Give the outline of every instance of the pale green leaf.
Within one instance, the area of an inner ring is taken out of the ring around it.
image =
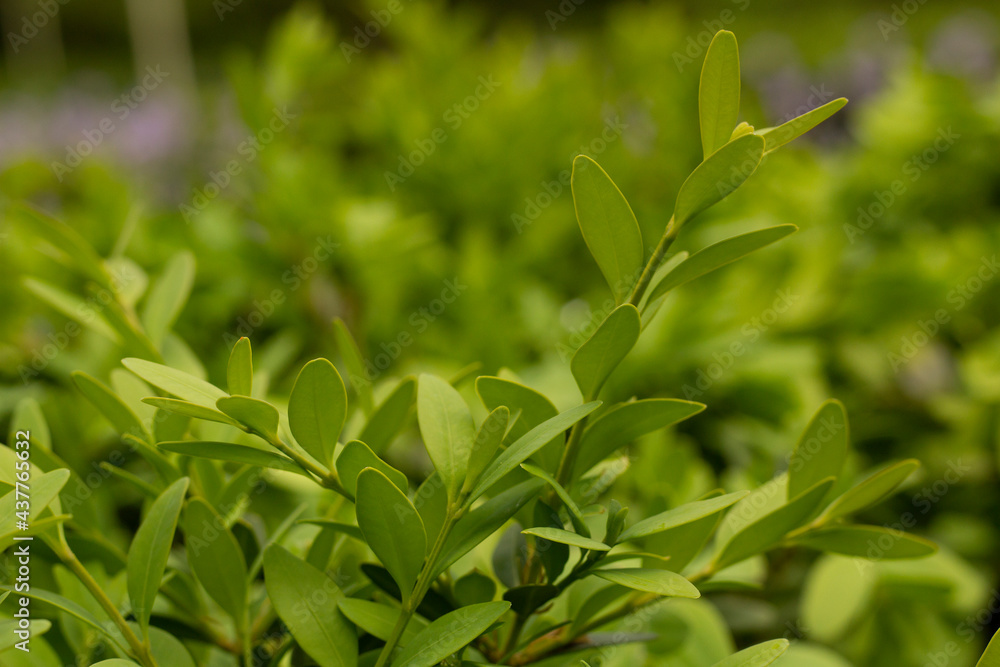
[[[740,67],[737,41],[733,32],[722,30],[716,33],[707,51],[701,74],[699,90],[699,115],[703,154],[706,159],[729,141],[738,121],[740,101]]]
[[[125,367],[136,375],[150,384],[176,397],[214,410],[219,399],[228,396],[222,390],[207,382],[185,372],[160,364],[136,358],[126,358],[122,362]]]
[[[509,602],[488,602],[461,608],[438,618],[415,636],[404,648],[392,662],[393,667],[432,667],[469,644],[491,627],[495,621],[510,608]]]
[[[937,546],[929,540],[894,529],[877,526],[855,525],[835,525],[808,531],[792,540],[793,544],[831,553],[875,560],[921,558],[931,555],[937,551]]]
[[[976,667],[1000,667],[1000,630],[993,637],[989,643],[985,652],[978,662]]]
[[[578,534],[573,532],[557,528],[549,527],[536,527],[523,530],[523,534],[531,535],[552,542],[577,547],[584,550],[604,552],[609,551],[611,547],[599,541]]]
[[[236,395],[251,396],[253,384],[253,369],[251,344],[249,338],[241,337],[236,343],[232,349],[227,367],[227,385],[230,395]]]
[[[618,304],[627,301],[632,288],[639,276],[644,264],[644,249],[640,230],[634,214],[625,198],[604,170],[592,159],[582,154],[574,159],[571,185],[577,219],[584,239],[609,285]]]
[[[680,527],[721,512],[750,494],[746,491],[741,491],[711,498],[706,500],[693,501],[640,521],[624,531],[619,537],[619,541],[623,542],[665,532]]]
[[[821,520],[825,522],[854,514],[878,503],[890,495],[920,467],[920,462],[915,459],[908,459],[885,466],[848,490],[833,502],[824,512],[821,516]]]
[[[777,127],[761,129],[756,133],[765,139],[766,152],[770,153],[804,134],[830,117],[845,105],[849,101],[845,98],[838,98],[819,107],[788,121]]]
[[[231,396],[218,399],[216,406],[220,411],[266,439],[271,440],[276,439],[279,422],[279,414],[276,408],[265,401],[244,396]]]
[[[589,528],[584,521],[581,511],[567,490],[550,474],[546,471],[536,466],[526,463],[521,465],[524,470],[533,476],[545,481],[554,491],[560,499],[566,508],[572,523],[576,532],[586,537],[590,537],[590,532]]]
[[[778,639],[753,646],[728,657],[717,663],[712,667],[765,667],[771,664],[781,656],[789,648],[789,641],[785,639]]]
[[[720,201],[743,184],[754,172],[762,159],[764,147],[764,140],[756,135],[745,135],[730,142],[713,153],[692,172],[682,185],[678,194],[673,215],[674,224],[679,228],[702,211]]]
[[[296,380],[289,400],[288,409],[289,428],[299,445],[319,462],[329,465],[346,417],[347,409],[347,398],[345,385],[339,373],[330,361],[320,358],[309,362],[301,370]]]
[[[571,370],[579,388],[585,399],[592,399],[596,397],[607,378],[626,356],[638,340],[641,324],[641,318],[637,309],[632,304],[624,304],[613,310],[592,335],[576,352],[571,361]]]
[[[84,300],[47,283],[31,278],[26,278],[22,280],[26,289],[60,313],[99,334],[116,344],[121,344],[122,340],[121,336],[108,322],[98,305]]]
[[[371,414],[374,403],[372,382],[359,347],[346,325],[340,318],[335,318],[333,323],[334,327],[334,336],[344,362],[347,368],[349,381],[356,393],[361,407],[365,414]]]
[[[231,462],[265,468],[269,468],[298,474],[309,477],[308,473],[294,461],[282,455],[269,451],[248,446],[224,442],[200,441],[185,441],[164,441],[156,445],[162,450],[195,457]]]
[[[195,279],[195,260],[193,254],[188,251],[181,251],[174,255],[167,263],[163,271],[146,297],[141,316],[141,320],[146,333],[156,346],[160,346],[189,297]]]
[[[143,403],[147,404],[173,414],[188,417],[230,425],[243,429],[245,428],[236,421],[219,410],[179,399],[155,397],[142,398]]]
[[[108,387],[91,376],[79,371],[74,371],[72,376],[75,383],[81,392],[121,434],[129,433],[150,441],[151,435],[138,417],[118,395]]]
[[[849,432],[846,412],[842,404],[835,400],[828,400],[819,409],[812,418],[800,438],[789,460],[787,498],[794,498],[826,477],[838,478],[848,455]]]
[[[366,600],[345,597],[339,599],[339,608],[345,617],[361,629],[375,637],[384,641],[388,639],[401,613],[400,608]],[[426,621],[414,615],[404,629],[400,642],[404,646],[412,641],[417,634],[428,625]]]
[[[388,447],[405,424],[408,417],[416,395],[417,383],[414,377],[407,377],[402,379],[389,395],[372,413],[358,439],[366,443],[374,452],[379,453]]]
[[[459,393],[447,382],[433,375],[424,374],[419,377],[417,408],[420,431],[427,451],[446,488],[450,500],[455,499],[465,480],[472,448],[476,434],[475,427],[469,408]]]
[[[688,598],[700,598],[700,592],[692,583],[679,574],[668,570],[636,568],[592,569],[592,574],[611,582],[628,588],[664,596]]]

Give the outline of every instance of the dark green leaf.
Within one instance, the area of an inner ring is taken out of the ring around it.
[[[408,490],[408,480],[406,476],[380,459],[365,443],[355,440],[347,443],[339,455],[336,462],[336,468],[342,484],[349,494],[354,495],[357,487],[357,478],[361,471],[367,468],[373,468],[385,474],[399,490],[405,494]]]
[[[976,667],[1000,667],[1000,630],[993,637],[989,643],[986,650],[978,663]]]
[[[224,521],[209,504],[198,498],[193,498],[185,507],[183,524],[187,558],[193,572],[208,594],[238,624],[242,623],[247,600],[247,565],[239,544]]]
[[[416,395],[417,383],[414,377],[405,377],[390,394],[372,413],[359,437],[364,442],[376,453],[382,452],[392,441],[403,427],[408,417]]]
[[[508,442],[515,440],[543,422],[557,415],[558,411],[548,398],[535,390],[520,383],[499,377],[483,376],[476,379],[476,390],[485,407],[491,411],[501,406],[506,406],[511,412],[509,431],[506,437]],[[561,457],[565,440],[563,434],[559,434],[543,446],[532,458],[543,468],[554,471],[558,465]]]

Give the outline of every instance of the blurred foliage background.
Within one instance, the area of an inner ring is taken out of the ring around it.
[[[249,334],[279,394],[289,389],[297,363],[321,354],[337,360],[330,321],[341,316],[362,343],[376,381],[426,369],[447,375],[474,361],[489,375],[505,367],[567,406],[577,399],[567,359],[606,310],[607,290],[580,237],[567,184],[571,159],[582,151],[598,160],[628,197],[650,247],[663,231],[682,178],[700,161],[696,91],[703,50],[716,29],[733,29],[741,45],[746,122],[769,127],[843,94],[852,101],[834,120],[766,161],[745,187],[685,231],[675,248],[693,250],[738,231],[794,222],[799,234],[675,293],[606,391],[617,398],[665,396],[704,401],[709,410],[675,430],[638,442],[614,495],[649,513],[697,496],[718,484],[733,490],[764,482],[781,468],[807,418],[827,396],[842,399],[850,413],[858,474],[892,458],[919,457],[925,468],[901,495],[866,518],[891,527],[909,515],[943,550],[930,560],[859,570],[848,560],[793,552],[771,561],[765,589],[664,606],[649,623],[661,638],[648,647],[621,649],[605,664],[706,665],[700,645],[787,636],[813,665],[924,665],[945,651],[951,665],[971,665],[1000,620],[1000,486],[997,482],[1000,447],[1000,66],[1000,17],[994,2],[600,2],[442,3],[405,0],[302,4],[147,0],[5,0],[1,14],[5,50],[0,91],[0,205],[30,201],[72,225],[104,255],[123,255],[127,288],[138,290],[180,250],[195,254],[197,283],[176,328],[213,378],[222,377],[232,341]],[[60,337],[68,321],[24,289],[24,277],[39,276],[76,292],[75,277],[7,219],[0,223],[0,332],[0,417],[5,421],[26,397],[38,401],[51,425],[56,452],[85,472],[115,445],[111,429],[73,389],[68,373],[79,368],[105,380],[126,351],[91,333]],[[111,479],[94,497],[102,530],[120,541],[135,524],[141,498]],[[394,448],[397,465],[417,474],[423,464],[404,440]]]

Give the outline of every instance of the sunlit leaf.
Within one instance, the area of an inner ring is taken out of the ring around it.
[[[609,551],[611,547],[601,542],[578,534],[573,532],[557,528],[545,527],[536,527],[523,530],[522,533],[540,538],[544,540],[577,547],[581,549],[593,551]]]
[[[288,404],[288,414],[289,426],[295,439],[311,456],[325,465],[329,465],[346,417],[347,409],[347,398],[345,385],[338,371],[328,360],[320,358],[309,362],[301,370],[295,382]]]
[[[126,358],[122,362],[126,368],[150,384],[176,397],[214,410],[218,400],[227,396],[222,390],[207,382],[185,372],[160,364],[136,358]]]
[[[715,35],[707,51],[701,73],[699,92],[699,116],[704,159],[728,142],[738,121],[740,101],[740,67],[737,40],[732,31],[720,30]]]
[[[698,598],[701,594],[691,582],[679,574],[668,570],[635,568],[609,568],[592,570],[594,575],[611,582],[632,589],[664,596],[690,598]]]
[[[766,152],[770,153],[804,134],[830,117],[845,105],[848,100],[842,97],[831,101],[819,107],[788,121],[780,126],[758,130],[757,134],[765,139]]]
[[[682,185],[678,194],[673,215],[674,224],[680,227],[699,213],[723,199],[743,184],[755,171],[763,156],[764,140],[757,135],[747,135],[733,140],[710,155],[691,174]]]
[[[230,394],[235,395],[252,396],[253,374],[252,353],[250,341],[247,337],[241,337],[236,343],[232,349],[227,367],[227,385]]]
[[[474,422],[468,407],[461,395],[447,382],[433,375],[423,374],[419,379],[417,404],[420,429],[426,449],[447,490],[449,499],[454,499],[465,480],[472,448],[476,435]]]
[[[216,403],[217,408],[223,413],[249,428],[250,430],[263,436],[269,440],[276,438],[279,421],[279,414],[276,408],[265,401],[244,396],[221,397]]]
[[[765,667],[771,664],[781,656],[789,648],[789,641],[785,639],[780,639],[753,646],[728,657],[712,666],[715,667]]]

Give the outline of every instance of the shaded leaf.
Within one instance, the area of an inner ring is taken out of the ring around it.
[[[506,406],[500,406],[491,412],[484,420],[477,431],[470,455],[468,469],[462,488],[462,492],[471,490],[481,474],[486,468],[500,447],[506,433],[509,421],[510,413]]]
[[[157,444],[160,449],[185,455],[274,469],[298,474],[309,477],[307,472],[292,460],[282,455],[253,447],[223,442],[199,441],[170,441]]]
[[[171,258],[146,298],[141,318],[144,329],[155,345],[159,346],[179,314],[188,298],[195,279],[195,258],[189,251],[181,251]]]
[[[607,378],[626,356],[638,340],[641,324],[641,318],[637,309],[632,304],[624,304],[613,310],[592,335],[576,352],[571,361],[571,370],[579,388],[585,399],[595,398]]]
[[[76,371],[71,374],[74,381],[80,391],[101,413],[120,434],[131,433],[147,440],[151,440],[151,435],[135,413],[124,402],[121,398],[108,387],[94,378],[80,371]]]
[[[859,512],[880,502],[891,494],[915,471],[920,467],[920,463],[915,459],[909,459],[887,465],[845,492],[828,507],[821,516],[821,520],[825,522]]]
[[[389,446],[406,422],[413,404],[417,388],[417,383],[414,377],[406,377],[398,384],[384,401],[375,409],[358,438],[367,444],[374,452],[379,453]]]
[[[239,544],[224,521],[211,506],[199,498],[193,498],[184,510],[183,528],[185,533],[186,554],[193,573],[211,598],[221,606],[239,626],[242,621],[247,599],[247,565]]]
[[[348,371],[348,379],[356,393],[363,411],[370,415],[374,405],[372,381],[366,369],[365,362],[358,345],[345,324],[340,318],[335,318],[333,323],[334,335],[337,345]]]

